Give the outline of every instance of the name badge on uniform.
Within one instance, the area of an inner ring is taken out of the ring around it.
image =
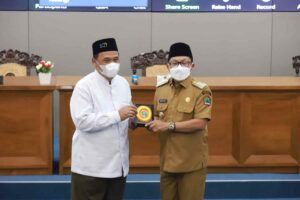
[[[159,103],[167,103],[169,101],[166,99],[159,99]]]

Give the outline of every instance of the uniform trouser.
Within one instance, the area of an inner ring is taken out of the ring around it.
[[[184,173],[172,173],[161,171],[161,178],[160,182],[161,194],[162,200],[200,200],[204,199],[205,186],[206,172],[206,168],[195,171]]]
[[[71,178],[71,199],[74,200],[121,200],[123,197],[124,190],[126,181],[126,177],[110,178],[100,178],[87,176],[74,173],[72,173]]]

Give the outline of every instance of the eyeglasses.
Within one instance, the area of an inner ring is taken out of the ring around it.
[[[176,67],[180,65],[184,67],[190,67],[192,63],[193,62],[185,61],[181,62],[171,61],[173,62],[169,62],[169,64],[171,68]]]

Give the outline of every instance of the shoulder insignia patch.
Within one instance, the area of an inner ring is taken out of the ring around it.
[[[168,82],[170,78],[170,76],[168,75],[164,75],[166,76],[157,76],[157,82],[156,87],[159,87],[167,83],[168,83]]]
[[[199,81],[193,81],[192,84],[193,85],[196,87],[198,87],[199,89],[203,89],[208,85],[206,83]]]
[[[209,97],[205,97],[204,100],[204,105],[210,106],[211,104],[211,98]]]

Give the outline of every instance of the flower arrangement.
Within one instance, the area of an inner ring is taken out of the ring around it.
[[[37,72],[40,73],[51,73],[52,70],[54,66],[54,64],[49,61],[41,60],[43,61],[40,61],[38,65],[36,67]]]

